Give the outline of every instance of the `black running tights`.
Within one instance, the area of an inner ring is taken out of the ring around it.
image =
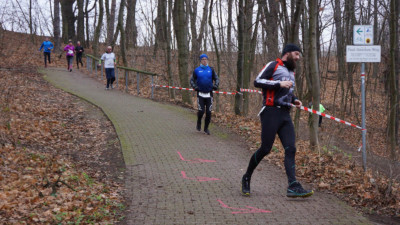
[[[290,111],[286,109],[274,107],[266,107],[260,116],[262,128],[261,137],[262,142],[261,146],[252,156],[249,163],[246,174],[251,177],[254,170],[263,158],[270,153],[277,133],[285,150],[285,155],[284,164],[289,184],[296,180],[295,171],[295,156],[296,152],[295,141],[295,136],[294,127],[290,115]]]
[[[213,97],[207,98],[205,98],[198,96],[197,101],[198,99],[198,118],[197,123],[200,124],[203,116],[205,112],[206,113],[204,130],[208,129],[211,119],[211,114],[213,102]]]
[[[44,55],[44,62],[46,67],[47,65],[47,58],[50,65],[51,61],[50,57],[51,53],[49,52],[45,52],[43,53]]]

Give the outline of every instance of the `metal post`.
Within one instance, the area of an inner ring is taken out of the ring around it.
[[[116,77],[116,86],[118,89],[118,67],[115,67],[115,69],[116,75],[115,73]]]
[[[125,86],[125,91],[128,92],[128,73],[125,69],[125,79],[126,83],[125,81],[126,88]]]
[[[137,74],[137,81],[136,79],[137,83],[137,93],[139,96],[140,91],[139,87],[140,81],[140,75],[138,71]]]
[[[97,79],[97,63],[95,66],[95,73]]]
[[[153,87],[154,83],[154,77],[152,74],[151,81],[151,99],[153,99],[154,91],[154,85]]]
[[[101,80],[103,80],[103,77],[104,65],[103,61],[101,61]]]
[[[361,83],[362,101],[362,129],[363,127],[362,134],[362,147],[363,165],[364,171],[366,171],[366,130],[365,111],[365,63],[362,63],[361,66]]]

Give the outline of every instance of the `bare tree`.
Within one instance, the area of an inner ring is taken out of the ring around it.
[[[389,97],[390,99],[389,114],[388,133],[389,139],[390,155],[393,160],[397,158],[396,154],[397,136],[398,121],[397,112],[399,106],[398,97],[399,96],[398,89],[398,77],[397,77],[399,70],[398,65],[399,59],[399,45],[398,47],[399,39],[398,35],[399,19],[399,2],[395,0],[391,0],[390,3],[390,66],[390,72],[388,81],[390,89],[390,93]]]
[[[90,36],[89,27],[90,27],[89,24],[89,14],[92,10],[96,8],[97,2],[97,0],[95,0],[95,1],[92,8],[90,9],[88,9],[89,3],[90,0],[86,0],[84,15],[85,19],[85,23],[86,27],[85,25],[86,35],[86,46],[89,47]]]
[[[263,10],[262,25],[264,28],[266,32],[266,44],[268,51],[267,61],[269,61],[274,60],[277,55],[279,55],[279,51],[278,46],[279,46],[278,39],[278,34],[279,20],[278,11],[279,5],[277,1],[273,0],[269,0],[267,6],[267,1],[265,0],[258,0],[259,5]]]
[[[99,0],[99,11],[100,11],[99,15],[98,20],[95,31],[94,36],[93,44],[92,45],[93,53],[96,57],[99,53],[99,49],[98,48],[100,36],[102,24],[103,24],[103,19],[104,11],[103,0]]]
[[[113,41],[114,30],[115,16],[116,4],[116,0],[111,0],[111,10],[110,12],[109,4],[109,0],[105,0],[106,15],[107,21],[107,37],[106,41],[107,45],[111,45],[111,44]]]
[[[243,87],[243,76],[244,70],[243,66],[244,62],[244,40],[245,24],[244,19],[245,15],[244,10],[244,0],[239,0],[238,5],[239,10],[237,22],[238,24],[238,35],[238,48],[237,69],[237,76],[236,91],[240,91],[241,90],[239,89]],[[240,95],[235,95],[235,101],[234,110],[236,115],[241,115],[242,111],[242,99]]]
[[[123,23],[123,18],[125,5],[125,0],[121,0],[120,7],[119,11],[117,28],[121,34],[120,47],[122,57],[124,66],[126,67],[128,63],[127,64],[126,51],[125,53],[126,45],[126,40],[124,28]]]
[[[250,0],[239,0],[238,32],[238,44],[237,79],[237,91],[240,91],[240,88],[248,89],[250,82],[251,67],[254,60],[255,49],[257,37],[257,31],[260,13],[261,13],[261,7],[259,7],[255,24],[253,24],[253,15],[254,1]],[[235,96],[235,113],[239,115],[248,115],[249,99],[249,93],[243,93],[243,104],[239,95]]]
[[[70,39],[73,40],[75,39],[75,18],[73,9],[73,5],[75,2],[75,0],[61,0],[62,23],[62,32],[63,30],[62,37],[63,41],[66,42]]]
[[[318,2],[315,0],[308,0],[309,12],[309,52],[310,74],[312,85],[310,89],[313,99],[313,108],[318,110],[320,101],[320,90],[319,69],[318,65],[317,44],[317,29],[318,7]],[[314,114],[313,113],[310,128],[310,146],[312,150],[316,150],[319,144],[318,139],[318,115]]]
[[[136,14],[136,0],[127,0],[127,9],[126,28],[125,30],[126,34],[126,46],[127,48],[136,47],[137,45],[137,29],[135,20]]]
[[[196,18],[197,16],[197,6],[198,2],[199,1],[193,0],[193,4],[191,8],[190,15],[191,32],[192,36],[192,60],[194,67],[198,62],[198,58],[200,54],[200,49],[204,35],[204,32],[206,28],[208,11],[209,0],[205,0],[203,10],[202,18],[201,20],[199,34],[197,34]]]
[[[54,0],[54,18],[53,23],[54,41],[55,43],[54,47],[54,51],[57,52],[60,50],[60,4],[59,0]]]
[[[214,26],[213,27],[212,20],[212,15],[213,7],[214,3],[213,0],[211,0],[210,7],[209,20],[208,18],[209,25],[211,29],[212,38],[217,59],[217,74],[220,74],[220,56],[217,43]],[[216,110],[218,113],[219,109],[219,96],[217,95],[215,99],[216,101]]]
[[[180,85],[183,87],[189,87],[188,76],[188,57],[189,53],[188,48],[188,26],[187,24],[184,0],[175,0],[173,12],[173,20],[176,37],[177,41],[178,51],[179,56],[178,57],[179,76],[180,80]],[[183,102],[191,104],[191,100],[190,96],[188,92],[182,92],[182,98]]]
[[[84,12],[83,8],[84,4],[84,0],[77,0],[78,11],[77,22],[77,40],[81,42],[83,46],[86,46],[84,40],[85,40],[85,36],[84,19]]]
[[[227,42],[228,48],[227,46],[227,51],[230,52],[232,51],[233,44],[232,39],[232,10],[233,0],[228,0],[228,15],[227,36]]]

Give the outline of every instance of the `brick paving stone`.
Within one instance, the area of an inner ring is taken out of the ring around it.
[[[251,154],[238,136],[226,133],[216,126],[212,126],[210,136],[195,130],[196,115],[191,110],[132,96],[117,90],[105,91],[103,83],[87,75],[75,71],[71,73],[64,70],[55,68],[43,71],[46,79],[56,86],[88,101],[102,109],[114,125],[120,141],[127,170],[126,189],[131,200],[125,224],[320,224],[372,224],[368,219],[332,195],[317,192],[310,199],[292,200],[285,197],[287,184],[285,172],[263,160],[252,178],[252,197],[242,197],[240,191],[240,182]],[[232,214],[246,210],[248,206],[270,211],[270,213],[250,213]],[[181,160],[178,150],[186,160],[203,159],[217,161],[195,163]],[[199,182],[200,177],[217,178],[221,180]],[[218,200],[222,202],[230,208],[224,208]],[[186,175],[189,179],[183,179],[182,170]]]

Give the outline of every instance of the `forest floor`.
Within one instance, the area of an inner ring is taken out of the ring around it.
[[[0,195],[0,222],[10,222],[27,221],[39,223],[52,222],[106,221],[113,223],[122,219],[124,206],[123,194],[124,165],[117,136],[111,123],[97,108],[53,87],[43,80],[42,76],[36,72],[36,68],[42,66],[43,54],[36,51],[41,42],[36,39],[36,45],[31,44],[29,36],[15,33],[5,32],[0,35],[0,52],[2,60],[0,64],[0,82],[5,85],[1,88],[0,105],[0,155],[2,163],[0,179],[3,191]],[[333,122],[324,120],[320,134],[329,144],[321,147],[320,152],[310,152],[307,135],[300,135],[297,145],[297,174],[319,191],[334,194],[352,206],[357,208],[378,223],[387,224],[400,223],[400,186],[393,171],[394,166],[383,169],[383,173],[373,170],[363,171],[359,155],[343,141],[341,134],[343,130],[337,129],[333,133],[330,128]],[[259,145],[260,123],[252,118],[246,118],[224,113],[216,113],[213,122],[234,131],[246,138],[250,151],[254,151]],[[283,169],[283,151],[278,140],[267,160]],[[65,67],[64,58],[52,53],[53,62],[51,66]],[[375,160],[371,165],[381,164],[391,165],[385,156],[376,161],[377,157],[368,157]],[[169,101],[166,92],[160,91],[157,96],[160,101]],[[71,198],[73,189],[80,190],[81,195]],[[56,201],[55,195],[62,196],[63,207],[60,206],[60,200]],[[304,122],[300,129],[308,130]],[[115,163],[115,166],[109,167],[109,163]],[[308,116],[303,116],[301,120],[306,120]],[[28,209],[36,208],[33,212]]]

